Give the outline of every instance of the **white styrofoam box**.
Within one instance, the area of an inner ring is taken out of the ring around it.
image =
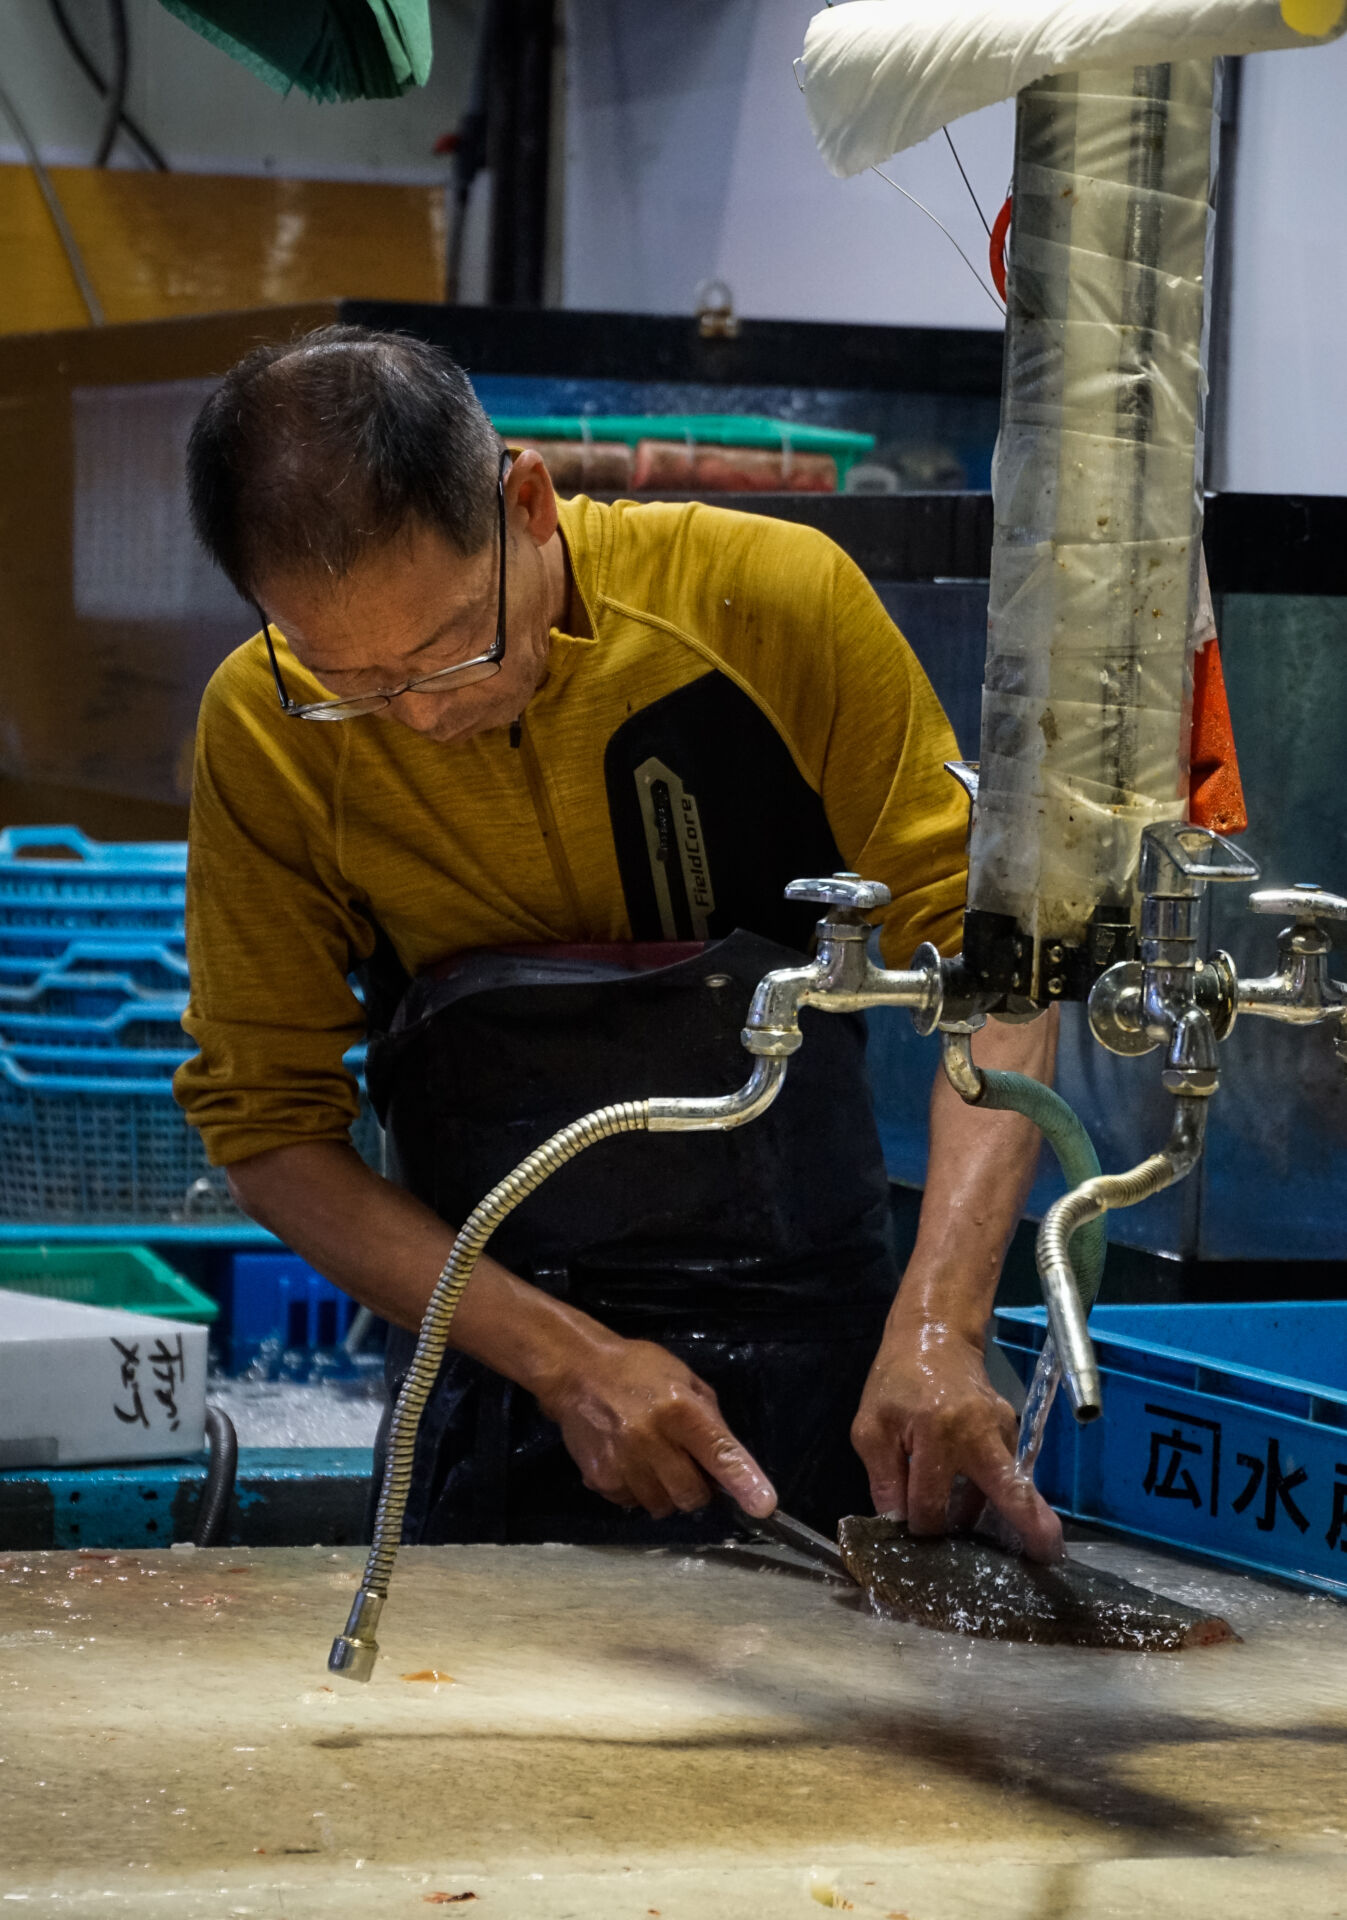
[[[0,1289],[0,1467],[75,1465],[182,1456],[198,1452],[203,1447],[208,1329],[154,1316],[76,1304]]]

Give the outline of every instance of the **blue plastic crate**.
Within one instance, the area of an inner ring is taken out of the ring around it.
[[[220,1293],[230,1331],[227,1344],[230,1370],[240,1373],[259,1359],[297,1351],[308,1355],[337,1346],[345,1338],[358,1304],[294,1253],[241,1252],[229,1255]]]
[[[135,979],[146,973],[148,984],[173,985],[162,973],[146,971],[154,964],[146,956],[165,955],[180,962],[185,977],[185,932],[181,917],[171,927],[146,929],[118,927],[107,929],[11,923],[0,916],[0,967],[4,977],[20,984],[30,983],[44,968],[78,965],[82,971],[112,971],[108,959],[94,957],[114,946],[123,950],[125,968]],[[138,950],[141,960],[133,959],[128,949]]]
[[[186,994],[167,998],[130,998],[98,1017],[81,1017],[64,1013],[13,1008],[0,1000],[0,1046],[30,1049],[152,1049],[174,1052],[183,1060],[195,1049],[181,1028],[181,1017],[187,1006]],[[48,1000],[61,998],[52,991],[47,996]]]
[[[9,828],[0,834],[0,925],[63,928],[71,932],[115,930],[170,933],[181,929],[185,901],[186,843],[99,843],[72,826]]]
[[[28,985],[13,985],[0,962],[0,1022],[12,1015],[98,1023],[126,1006],[128,1002],[145,1002],[151,1007],[168,1001],[185,1010],[188,997],[185,990],[177,994],[150,994],[127,975],[86,973],[53,969],[30,973]]]
[[[1347,1599],[1347,1302],[1098,1307],[1090,1319],[1105,1393],[1103,1419],[1080,1428],[1059,1393],[1049,1419],[1036,1481],[1047,1499],[1067,1514]],[[994,1316],[997,1341],[1027,1386],[1046,1332],[1043,1309],[1005,1309]]]
[[[52,950],[57,951],[77,935],[88,933],[140,933],[166,940],[183,936],[185,894],[180,884],[176,892],[166,891],[147,896],[105,887],[84,887],[68,893],[54,888],[46,893],[20,887],[6,890],[0,885],[0,926],[47,931],[54,941],[58,934],[64,937]]]
[[[64,940],[57,952],[0,952],[0,1006],[12,1006],[16,1010],[57,1012],[95,1018],[133,997],[157,997],[188,993],[189,973],[185,952],[169,943],[141,938],[97,935]]]
[[[70,825],[39,825],[7,828],[0,832],[0,886],[12,875],[59,877],[74,885],[84,880],[101,884],[131,883],[157,878],[167,884],[180,885],[186,870],[187,850],[185,841],[157,842],[101,842]]]
[[[115,1225],[121,1223],[238,1223],[242,1217],[229,1199],[224,1172],[208,1165],[200,1139],[172,1098],[172,1077],[185,1049],[53,1048],[14,1047],[0,1051],[0,1223]],[[382,1135],[366,1101],[352,1133],[353,1143],[370,1165],[381,1165]],[[353,1051],[346,1063],[358,1074],[363,1058]]]
[[[172,1095],[171,1078],[182,1054],[157,1050],[77,1049],[46,1053],[40,1049],[14,1048],[0,1052],[0,1220],[91,1224],[239,1218],[227,1194],[223,1172],[209,1168],[197,1132],[188,1126]]]

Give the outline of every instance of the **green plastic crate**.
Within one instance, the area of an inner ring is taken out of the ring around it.
[[[82,1304],[152,1314],[193,1324],[210,1324],[218,1316],[218,1305],[146,1247],[128,1246],[35,1246],[0,1249],[0,1288]]]
[[[872,451],[876,441],[872,434],[750,415],[669,414],[665,415],[526,416],[501,414],[492,420],[497,431],[506,441],[527,442],[538,439],[621,441],[633,446],[643,439],[680,440],[742,448],[773,450],[788,446],[795,451],[833,455],[837,463],[839,484],[844,481],[849,467]]]

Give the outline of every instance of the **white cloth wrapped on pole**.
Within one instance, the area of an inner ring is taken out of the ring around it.
[[[813,130],[826,165],[840,177],[853,175],[915,145],[957,118],[1013,96],[1040,79],[1088,67],[1129,67],[1322,44],[1347,31],[1347,0],[1118,0],[1107,8],[1095,0],[1050,4],[1036,0],[849,0],[812,18],[798,70]]]

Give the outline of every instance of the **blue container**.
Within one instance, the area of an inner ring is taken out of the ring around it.
[[[15,976],[6,973],[4,963],[0,961],[0,1022],[14,1015],[99,1023],[133,1001],[156,1003],[172,999],[180,1009],[186,1007],[187,998],[185,991],[176,995],[148,993],[128,975],[71,972],[55,969],[28,972],[29,985],[9,984]]]
[[[1048,1423],[1036,1484],[1051,1503],[1072,1516],[1347,1599],[1347,1302],[1098,1307],[1090,1319],[1103,1380],[1104,1412],[1101,1420],[1080,1428],[1059,1392]],[[999,1310],[994,1319],[997,1342],[1027,1386],[1046,1333],[1042,1308]]]
[[[42,825],[5,828],[0,834],[0,888],[14,876],[58,878],[76,886],[81,880],[117,884],[155,879],[180,886],[186,870],[186,842],[99,842],[75,826]]]
[[[0,1006],[22,1011],[58,1013],[74,1017],[95,1018],[112,1011],[131,997],[187,996],[189,981],[188,965],[179,940],[177,951],[171,944],[139,937],[95,936],[65,940],[57,953],[32,951],[0,952]],[[11,944],[24,930],[10,930]]]
[[[154,1224],[238,1224],[241,1216],[229,1198],[224,1170],[209,1167],[200,1138],[173,1100],[172,1077],[188,1048],[134,1050],[115,1047],[0,1048],[0,1223],[116,1225],[133,1222],[150,1234]],[[352,1131],[353,1144],[370,1165],[381,1167],[382,1133],[366,1101]],[[345,1064],[357,1075],[363,1064],[363,1048],[348,1053]]]
[[[0,1051],[0,1222],[107,1224],[238,1220],[221,1171],[209,1168],[199,1137],[174,1102],[171,1081],[182,1051],[71,1048],[51,1051],[17,1047]]]
[[[165,941],[183,936],[185,894],[180,881],[177,886],[140,893],[133,890],[90,886],[69,890],[18,885],[7,889],[0,883],[0,927],[46,931],[53,944],[48,951],[59,952],[75,936],[92,933],[141,933]]]
[[[358,1305],[294,1253],[242,1252],[229,1255],[221,1296],[230,1328],[228,1347],[230,1369],[238,1373],[251,1365],[265,1349],[278,1360],[283,1351],[311,1354],[338,1346],[345,1337]]]
[[[0,977],[29,985],[45,968],[77,965],[82,972],[112,971],[107,949],[121,949],[122,969],[151,988],[177,985],[186,978],[185,933],[181,915],[172,927],[151,929],[119,928],[70,928],[57,925],[11,923],[0,916]],[[150,956],[167,956],[171,977],[154,969]],[[132,958],[132,951],[142,956],[139,960]]]
[[[68,934],[119,931],[153,932],[164,936],[181,935],[185,899],[186,843],[99,843],[75,827],[10,828],[0,833],[0,926],[63,929]]]
[[[194,1049],[181,1027],[181,1015],[186,1010],[187,996],[183,994],[169,998],[124,998],[121,1003],[99,1017],[81,1017],[57,1011],[17,1009],[0,1000],[0,1046],[30,1049],[155,1049],[175,1053],[184,1060]],[[48,1004],[61,1005],[60,996],[50,992],[46,997]]]

